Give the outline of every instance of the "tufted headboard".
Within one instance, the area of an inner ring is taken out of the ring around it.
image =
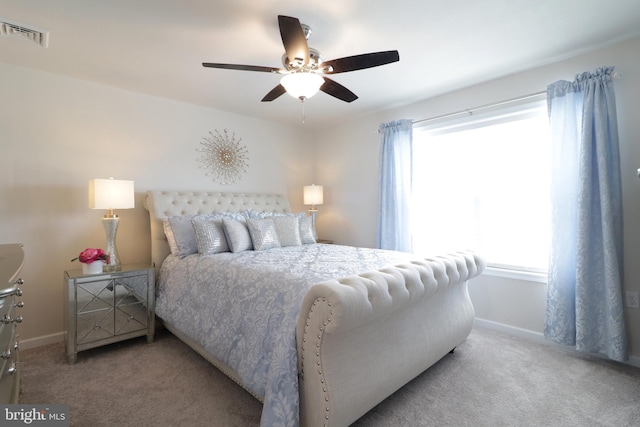
[[[163,260],[171,253],[163,228],[163,219],[170,216],[204,214],[220,212],[237,212],[249,209],[261,212],[267,212],[286,213],[290,212],[290,206],[286,197],[279,194],[253,193],[203,192],[174,191],[148,191],[144,198],[144,206],[149,212],[150,217],[152,264],[159,270]]]

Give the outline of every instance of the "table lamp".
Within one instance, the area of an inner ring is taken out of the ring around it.
[[[116,235],[119,223],[119,217],[114,213],[114,209],[129,209],[135,207],[134,196],[134,182],[130,180],[117,180],[111,178],[107,179],[91,179],[89,182],[89,208],[94,209],[107,209],[108,213],[102,218],[102,221],[107,240],[107,245],[105,251],[108,258],[105,267],[105,271],[109,272],[121,270],[121,264],[116,245]]]
[[[318,186],[313,184],[311,185],[303,187],[303,205],[311,205],[309,211],[312,218],[312,223],[314,232],[315,234],[316,222],[316,216],[318,211],[315,205],[319,205],[323,204],[323,186]]]

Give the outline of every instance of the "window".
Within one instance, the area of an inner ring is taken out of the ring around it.
[[[546,104],[542,101],[537,101],[467,117],[414,128],[414,148],[412,218],[412,236],[415,253],[430,254],[466,249],[476,250],[485,255],[490,266],[507,269],[537,272],[546,272],[548,265],[548,249],[550,241],[549,213],[550,155],[550,137]]]

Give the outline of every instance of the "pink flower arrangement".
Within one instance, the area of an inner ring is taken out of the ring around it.
[[[92,263],[96,261],[106,261],[108,258],[104,251],[98,248],[88,248],[80,253],[78,257],[71,260],[72,261],[78,260],[82,263],[86,263],[87,264]]]

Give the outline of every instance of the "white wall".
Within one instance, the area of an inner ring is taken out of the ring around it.
[[[624,77],[615,82],[620,136],[623,180],[625,253],[624,280],[626,289],[640,291],[640,229],[640,182],[635,172],[640,165],[640,121],[638,117],[640,104],[640,37],[571,59],[566,59],[532,70],[413,104],[369,115],[346,125],[326,130],[316,138],[316,182],[324,185],[328,196],[319,213],[318,226],[320,236],[347,244],[369,246],[375,245],[379,148],[380,139],[376,131],[380,123],[406,118],[417,120],[472,108],[545,90],[547,85],[560,79],[573,80],[576,74],[612,64]],[[478,318],[538,335],[543,331],[546,288],[544,284],[483,275],[472,283],[470,290]],[[640,355],[640,310],[626,309],[626,316],[628,333],[631,341],[631,353],[638,362]]]
[[[130,179],[135,181],[136,209],[117,211],[121,218],[117,239],[118,250],[123,263],[150,262],[150,243],[148,215],[142,204],[142,194],[148,190],[190,190],[275,192],[287,194],[294,210],[302,210],[302,186],[310,182],[313,175],[313,165],[307,163],[309,146],[297,131],[281,125],[136,93],[0,63],[0,159],[0,243],[24,243],[26,262],[22,276],[25,280],[22,314],[26,320],[20,325],[21,342],[26,345],[58,340],[63,330],[63,270],[81,267],[69,261],[86,247],[104,247],[105,237],[100,219],[106,212],[87,209],[87,182],[92,178]],[[202,138],[215,129],[235,131],[249,151],[249,170],[243,180],[234,185],[222,186],[212,181],[199,166],[197,149]]]

